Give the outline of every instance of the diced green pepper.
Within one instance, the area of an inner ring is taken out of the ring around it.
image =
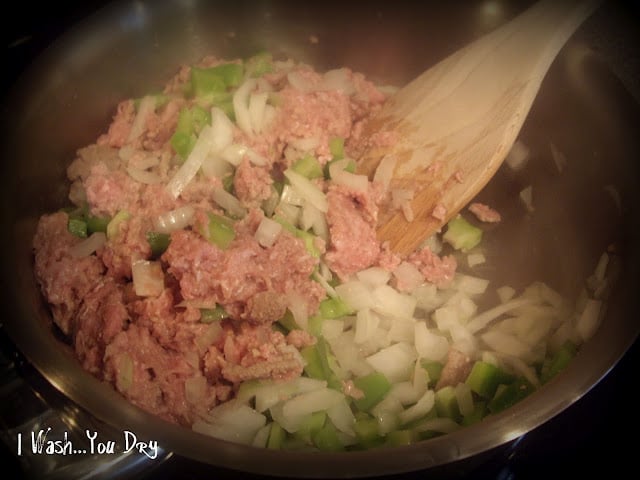
[[[152,231],[146,232],[146,238],[150,246],[153,258],[159,258],[167,249],[170,243],[170,236],[169,234]]]
[[[491,400],[488,405],[488,409],[493,413],[497,413],[506,409],[512,406],[533,392],[535,389],[525,378],[519,378],[519,379],[496,392],[496,394]]]
[[[329,148],[331,153],[334,160],[338,160],[344,158],[344,138],[340,137],[334,137],[329,140]]]
[[[442,370],[444,366],[441,362],[434,361],[430,361],[423,358],[421,365],[427,372],[429,377],[429,386],[432,387],[436,385],[441,375]]]
[[[191,134],[176,131],[172,136],[170,140],[170,144],[173,149],[182,159],[186,159],[189,155],[193,148],[196,142],[196,138]]]
[[[286,436],[286,431],[276,422],[272,422],[267,442],[267,449],[273,449],[278,450],[282,448],[283,442]]]
[[[89,215],[86,219],[88,233],[101,232],[105,232],[106,234],[107,227],[111,219],[110,217],[106,216],[104,217]]]
[[[416,434],[411,430],[396,430],[389,432],[386,436],[385,445],[390,446],[403,446],[413,444],[416,440]]]
[[[313,155],[307,154],[296,161],[291,167],[293,171],[302,175],[307,178],[312,179],[319,178],[323,176],[323,170],[321,165],[317,159]]]
[[[460,420],[460,414],[456,396],[454,387],[450,385],[437,390],[435,394],[435,408],[438,416],[450,418],[456,421]]]
[[[356,388],[362,391],[364,395],[363,397],[354,399],[353,403],[360,411],[367,411],[369,410],[382,400],[391,388],[391,384],[384,374],[378,372],[374,372],[367,375],[353,379],[353,382]]]
[[[473,248],[479,244],[482,238],[482,230],[472,225],[466,220],[462,216],[458,215],[458,216],[450,220],[447,225],[447,230],[443,237],[443,240],[450,244],[455,249],[465,252]]]
[[[200,106],[196,105],[191,108],[184,107],[179,114],[176,129],[170,140],[170,144],[174,150],[181,158],[186,159],[196,143],[196,136],[204,126],[211,123],[211,115],[210,111]]]
[[[333,424],[327,421],[325,424],[312,438],[314,445],[319,449],[323,451],[339,451],[344,449],[344,448],[338,436],[337,430]]]
[[[200,321],[203,323],[210,323],[217,322],[229,317],[228,312],[220,305],[216,305],[213,309],[200,309],[201,315]]]
[[[354,430],[359,441],[366,446],[367,446],[377,441],[380,437],[379,433],[378,420],[367,415],[365,418],[358,418],[354,424]]]
[[[84,238],[88,237],[88,230],[86,221],[82,219],[69,217],[67,224],[67,228],[69,232],[77,237]]]
[[[232,220],[226,217],[213,213],[209,213],[209,223],[206,236],[207,240],[216,245],[222,249],[226,249],[235,238],[235,233]]]
[[[316,343],[310,346],[304,347],[300,352],[306,363],[304,370],[310,378],[326,380],[329,387],[337,390],[341,390],[342,385],[330,365],[330,358],[331,354],[330,349],[323,337],[318,337]]]
[[[333,319],[341,317],[352,314],[353,310],[339,297],[334,297],[332,298],[327,298],[320,302],[319,309],[319,315],[323,318]]]
[[[474,403],[474,410],[470,413],[464,416],[461,421],[461,426],[469,426],[478,422],[482,420],[486,416],[487,412],[487,405],[485,401],[478,401]]]
[[[504,383],[508,383],[514,379],[496,366],[486,362],[476,361],[465,382],[472,391],[484,398],[489,399],[493,397],[499,384]]]
[[[190,84],[188,93],[197,97],[213,93],[225,92],[229,88],[237,87],[241,83],[244,74],[242,65],[234,63],[228,63],[208,68],[191,67],[191,71]]]
[[[322,326],[324,318],[318,315],[315,315],[308,318],[307,330],[311,334],[317,337],[321,335],[322,331]]]
[[[568,365],[575,356],[577,352],[577,346],[572,342],[567,340],[559,349],[550,360],[549,363],[544,365],[541,374],[541,382],[546,383],[567,367]]]
[[[288,308],[283,316],[283,317],[278,320],[278,323],[283,326],[286,331],[288,332],[299,329],[300,327],[296,322],[291,311]]]
[[[301,438],[307,442],[311,442],[313,437],[322,429],[325,424],[327,416],[326,411],[318,411],[313,413],[302,422],[298,429],[295,433],[296,436]]]
[[[272,57],[270,53],[266,52],[261,52],[249,58],[245,61],[245,70],[248,77],[257,78],[273,70]]]

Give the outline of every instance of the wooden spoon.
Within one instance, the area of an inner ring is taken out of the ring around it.
[[[391,174],[389,190],[400,194],[402,189],[414,193],[410,211],[414,218],[410,223],[401,209],[389,209],[380,213],[377,233],[380,240],[388,242],[395,253],[408,254],[461,210],[490,180],[513,145],[549,67],[566,41],[595,8],[597,1],[543,0],[500,28],[484,36],[435,65],[392,96],[368,126],[366,132],[398,139],[391,145],[370,147],[358,162],[358,172],[385,180],[384,170]]]

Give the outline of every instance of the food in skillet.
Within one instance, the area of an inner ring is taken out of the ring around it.
[[[563,369],[598,326],[609,256],[604,253],[582,299],[574,305],[541,281],[521,291],[473,275],[474,267],[487,261],[480,247],[485,223],[500,223],[500,214],[485,204],[474,203],[427,243],[404,259],[376,240],[375,228],[380,208],[400,208],[410,220],[410,191],[390,189],[387,174],[380,170],[373,180],[354,172],[357,158],[366,147],[397,140],[385,131],[364,138],[363,127],[391,93],[345,67],[319,74],[309,66],[260,54],[243,61],[224,61],[210,57],[180,71],[160,93],[121,102],[108,129],[93,144],[80,149],[68,170],[72,207],[41,217],[34,240],[36,275],[58,328],[67,336],[85,370],[110,383],[132,403],[164,419],[219,438],[271,448],[355,449],[404,444],[446,433],[503,410],[528,395]]]

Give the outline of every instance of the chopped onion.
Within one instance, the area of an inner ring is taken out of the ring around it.
[[[264,126],[265,108],[267,103],[268,93],[266,92],[261,92],[259,93],[252,93],[249,98],[249,104],[248,109],[253,132],[259,135],[263,130]]]
[[[355,436],[355,432],[353,428],[355,421],[355,417],[349,405],[343,395],[343,398],[338,403],[327,409],[327,415],[333,424],[338,430],[351,436]]]
[[[162,268],[161,263],[157,261],[138,260],[133,262],[131,266],[132,272],[133,284],[136,295],[141,296],[157,296],[161,294],[164,289],[164,274]]]
[[[369,309],[362,309],[357,311],[356,318],[355,335],[354,339],[355,343],[360,344],[370,340],[377,329],[380,322],[380,317]]]
[[[471,390],[468,385],[464,383],[460,383],[455,386],[455,394],[460,414],[464,416],[471,414],[474,410],[474,403],[472,394]]]
[[[332,183],[342,185],[355,192],[366,192],[368,188],[369,182],[368,177],[365,175],[354,174],[347,171],[342,168],[336,168],[336,165],[333,164],[329,167]]]
[[[78,259],[87,257],[91,255],[103,246],[106,242],[107,238],[105,232],[95,232],[89,236],[89,237],[70,247],[69,252],[72,257]]]
[[[388,285],[382,285],[375,288],[373,292],[374,302],[373,309],[382,314],[391,316],[397,318],[412,318],[417,302],[416,298],[410,295],[402,294]]]
[[[530,356],[531,352],[531,347],[514,336],[494,329],[483,334],[480,337],[487,346],[496,352],[520,358],[526,358]]]
[[[393,275],[397,278],[398,286],[402,286],[402,290],[410,292],[412,291],[424,282],[424,276],[414,264],[404,261],[393,270]]]
[[[349,71],[347,68],[337,68],[339,69],[330,70],[324,73],[321,88],[324,90],[334,90],[339,91],[348,96],[353,94],[356,90],[350,78]]]
[[[378,286],[387,284],[391,277],[391,273],[387,270],[381,267],[370,267],[366,269],[361,270],[356,273],[357,278],[362,282],[373,288]]]
[[[223,150],[220,154],[222,158],[234,166],[239,166],[247,151],[249,147],[239,144],[231,144]]]
[[[382,184],[384,192],[388,190],[390,183],[393,177],[393,173],[396,167],[397,159],[394,155],[385,155],[380,162],[374,174],[373,181]]]
[[[256,79],[248,79],[237,89],[233,96],[233,104],[236,121],[241,130],[247,134],[252,135],[254,134],[252,126],[251,117],[249,110],[249,95],[256,85]]]
[[[432,332],[428,330],[426,323],[419,321],[414,324],[414,341],[416,350],[421,358],[425,358],[434,361],[443,361],[448,353],[450,347],[449,342],[446,337]]]
[[[226,402],[212,409],[210,413],[212,419],[211,423],[201,420],[197,420],[192,424],[192,429],[197,432],[227,441],[243,444],[250,445],[253,441],[257,432],[266,425],[266,417],[253,409],[246,405],[239,405],[234,402]]]
[[[497,289],[496,288],[496,292],[499,298],[501,303],[505,303],[513,298],[516,292],[515,289],[509,286],[504,286]]]
[[[161,233],[170,233],[173,231],[183,229],[192,224],[195,217],[195,208],[191,205],[187,205],[158,215],[154,220],[154,230]]]
[[[412,346],[400,341],[388,347],[384,348],[370,356],[366,357],[366,361],[377,371],[385,375],[390,382],[394,383],[409,379],[413,370],[413,363],[417,358],[415,350]]]
[[[127,168],[127,172],[131,178],[140,183],[149,185],[161,183],[161,178],[158,173],[140,169],[129,166]]]
[[[299,72],[295,71],[291,71],[287,73],[287,79],[290,85],[297,90],[304,92],[310,92],[315,89],[311,82],[302,76]]]
[[[505,159],[505,163],[514,171],[518,171],[522,169],[527,164],[530,154],[530,150],[521,140],[516,140],[511,149],[507,155]]]
[[[484,254],[478,253],[474,253],[472,254],[468,254],[467,257],[467,262],[469,267],[472,268],[478,265],[484,264],[486,262],[486,258]]]
[[[284,173],[285,177],[289,180],[294,189],[296,189],[299,194],[307,200],[315,207],[322,212],[326,213],[328,209],[328,205],[326,195],[313,183],[305,177],[290,169],[286,169]]]
[[[469,321],[467,325],[468,330],[472,333],[476,333],[484,328],[493,321],[511,310],[533,303],[533,299],[523,298],[518,298],[502,304],[486,311]]]
[[[271,247],[275,242],[282,229],[282,225],[279,223],[269,218],[264,217],[261,221],[256,230],[254,236],[260,245],[266,248]]]
[[[221,187],[213,187],[212,192],[212,199],[231,216],[241,218],[246,215],[246,210],[238,199],[230,193],[225,190]]]
[[[582,341],[586,341],[591,338],[597,329],[600,323],[600,311],[602,303],[600,300],[589,299],[586,304],[584,309],[577,320],[575,328]]]
[[[289,141],[289,146],[290,146],[298,150],[303,152],[307,152],[314,151],[320,144],[319,138],[315,137],[308,137],[295,139]]]
[[[233,166],[228,162],[219,154],[211,152],[202,162],[201,169],[206,178],[216,178],[221,179],[233,172]]]
[[[320,411],[325,411],[336,405],[342,400],[344,400],[344,394],[330,388],[324,388],[308,392],[302,393],[287,401],[283,405],[283,413],[285,417],[290,417],[294,418]]]
[[[213,132],[211,126],[207,125],[202,128],[198,138],[191,152],[186,160],[171,179],[167,185],[167,189],[174,199],[177,198],[189,182],[194,178],[201,166],[204,160],[208,156],[213,144]]]
[[[217,153],[222,151],[230,145],[232,144],[233,138],[233,133],[234,125],[224,112],[219,107],[212,107],[211,112],[212,140],[212,151]]]
[[[399,413],[399,419],[401,424],[404,425],[420,418],[429,413],[433,408],[435,404],[435,395],[433,390],[428,390],[414,405]]]
[[[156,101],[154,96],[145,96],[140,102],[137,113],[133,121],[131,129],[127,138],[127,144],[132,142],[142,135],[149,114],[154,112]]]

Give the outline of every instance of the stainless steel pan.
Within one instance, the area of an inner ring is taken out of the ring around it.
[[[93,141],[108,123],[118,100],[158,90],[181,64],[193,62],[209,52],[227,58],[247,56],[260,50],[309,62],[322,69],[346,65],[384,83],[402,84],[447,54],[514,15],[527,4],[483,1],[453,3],[381,2],[224,2],[179,0],[122,2],[107,6],[59,40],[36,61],[10,93],[3,113],[2,200],[2,261],[3,323],[15,343],[32,364],[61,392],[100,419],[117,429],[134,431],[142,437],[157,439],[163,448],[202,462],[234,469],[281,476],[336,477],[377,475],[436,467],[477,456],[522,435],[566,409],[607,374],[638,336],[640,329],[636,316],[640,218],[638,204],[640,107],[633,93],[635,77],[618,70],[604,46],[609,35],[618,34],[616,20],[624,18],[613,4],[605,4],[570,41],[552,67],[520,137],[533,153],[527,169],[515,174],[504,167],[479,197],[501,210],[506,220],[486,237],[489,266],[482,273],[497,282],[521,287],[534,279],[545,280],[564,294],[575,298],[605,248],[615,243],[622,260],[621,274],[609,300],[606,316],[596,336],[586,344],[566,371],[517,406],[476,425],[439,438],[385,452],[312,453],[257,450],[212,439],[166,423],[139,410],[83,370],[52,327],[50,314],[41,298],[32,273],[31,240],[38,216],[66,205],[65,169],[77,148]],[[535,212],[528,212],[514,200],[525,185],[533,185]],[[551,142],[568,160],[560,174],[551,153]],[[619,209],[609,187],[614,186],[622,201]]]

